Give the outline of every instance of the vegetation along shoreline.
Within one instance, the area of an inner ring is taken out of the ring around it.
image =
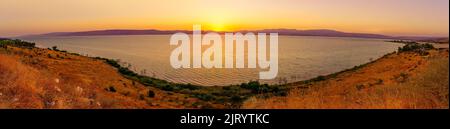
[[[197,103],[187,106],[189,108],[243,108],[243,103],[251,98],[258,97],[268,98],[275,97],[286,97],[292,89],[305,88],[305,85],[327,80],[349,71],[355,71],[386,57],[393,54],[405,52],[413,52],[418,53],[421,55],[427,55],[429,50],[434,50],[433,46],[428,44],[420,44],[413,42],[409,42],[403,47],[399,48],[397,52],[390,53],[380,58],[364,64],[339,72],[327,75],[321,76],[311,79],[297,82],[282,84],[270,85],[266,84],[262,84],[257,81],[251,81],[247,83],[243,83],[238,85],[220,86],[204,86],[189,84],[174,83],[159,79],[139,74],[127,67],[120,65],[120,60],[109,59],[101,57],[88,57],[75,53],[71,53],[63,50],[59,50],[56,46],[48,49],[40,48],[35,47],[35,44],[19,40],[2,39],[0,42],[0,54],[13,55],[24,55],[16,49],[26,49],[34,51],[48,51],[57,55],[69,55],[83,57],[103,62],[114,68],[120,75],[129,80],[131,80],[131,84],[139,83],[141,85],[152,88],[152,90],[147,90],[143,97],[157,96],[156,91],[170,95],[174,94],[182,96],[187,100],[191,98],[199,99]],[[110,92],[117,92],[117,88],[113,86],[106,86],[103,90]],[[55,58],[50,53],[44,58]],[[150,105],[154,104],[148,100],[145,105]],[[142,95],[138,95],[137,98],[142,99]],[[58,57],[62,60],[66,59],[63,57]],[[153,108],[145,106],[141,108]],[[118,107],[122,109],[127,107]],[[105,107],[108,108],[116,108],[114,107]],[[175,100],[167,100],[171,102]],[[39,64],[39,62],[35,62],[34,63]]]

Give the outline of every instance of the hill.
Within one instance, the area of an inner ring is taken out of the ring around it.
[[[84,108],[219,108],[339,108],[448,108],[448,49],[435,49],[429,44],[412,43],[400,48],[397,53],[392,53],[370,63],[337,73],[308,80],[284,85],[268,85],[253,81],[239,85],[206,87],[187,84],[178,84],[154,78],[139,75],[122,66],[115,60],[96,57],[88,57],[60,50],[55,47],[46,49],[34,47],[34,43],[30,43],[19,40],[0,40],[0,108]]]
[[[51,108],[66,109],[107,108],[105,109],[115,108],[180,108],[184,109],[189,108],[204,108],[206,107],[225,108],[221,105],[203,101],[185,94],[181,94],[150,87],[124,77],[113,67],[101,60],[54,49],[44,49],[32,47],[35,44],[9,40],[7,41],[0,41],[0,109],[7,108]]]
[[[244,102],[244,108],[256,109],[398,109],[449,109],[449,102],[448,95],[449,85],[449,75],[448,77],[449,66],[448,49],[436,49],[425,51],[422,47],[411,46],[400,49],[401,52],[389,54],[373,62],[363,65],[338,73],[326,76],[322,76],[306,81],[289,84],[288,87],[296,87],[289,91],[287,96],[277,96],[267,97],[267,95],[262,95],[258,97],[254,97]]]
[[[56,46],[46,49],[38,48],[32,43],[15,39],[17,40],[0,40],[0,108],[184,108],[240,108],[243,101],[248,98],[260,93],[266,93],[281,94],[285,92],[284,88],[276,86],[271,86],[254,81],[240,85],[218,86],[211,86],[207,87],[198,85],[174,83],[136,73],[128,63],[113,59],[109,59],[100,57],[88,57],[58,49]]]
[[[235,31],[238,32],[245,33],[249,32],[260,33],[278,33],[279,35],[296,36],[312,36],[335,37],[344,37],[365,38],[388,39],[411,40],[431,40],[442,39],[445,37],[423,37],[415,36],[417,37],[409,36],[390,36],[377,34],[361,33],[356,33],[342,32],[334,30],[324,29],[303,30],[289,29],[266,29],[262,30],[249,30]],[[69,36],[96,36],[117,35],[162,35],[173,34],[179,32],[187,33],[192,35],[192,31],[184,30],[157,30],[153,29],[143,30],[138,30],[116,29],[111,30],[99,30],[91,31],[69,32],[58,32],[43,34],[33,35],[19,36],[22,37],[34,37]],[[204,31],[203,33],[212,32],[210,31]],[[217,32],[220,33],[226,33],[224,32]]]

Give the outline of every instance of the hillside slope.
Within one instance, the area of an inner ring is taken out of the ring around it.
[[[174,93],[169,91],[163,91],[159,89],[151,87],[146,87],[139,83],[129,80],[118,73],[116,69],[105,63],[101,60],[52,50],[37,48],[22,48],[7,46],[2,46],[5,48],[0,48],[0,108],[101,108],[202,108],[198,105],[207,105],[207,103],[183,94]]]
[[[449,70],[448,49],[442,49],[440,50],[430,50],[428,55],[422,55],[415,52],[403,52],[390,54],[369,64],[340,73],[321,78],[317,81],[306,83],[296,83],[289,85],[296,88],[291,90],[287,96],[263,98],[265,97],[254,97],[248,100],[244,104],[244,108],[273,109],[345,109],[378,108],[382,109],[389,108],[427,109],[432,108],[440,108],[449,109],[448,89],[449,91]]]

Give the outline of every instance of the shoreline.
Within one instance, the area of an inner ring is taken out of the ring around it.
[[[238,84],[214,85],[211,85],[207,86],[199,84],[183,83],[172,82],[164,79],[153,77],[151,77],[147,75],[142,75],[131,69],[121,66],[120,63],[123,63],[130,64],[126,62],[117,62],[122,59],[115,59],[96,56],[82,55],[78,53],[74,52],[70,52],[63,50],[58,50],[57,48],[57,51],[64,52],[77,55],[95,59],[102,60],[114,67],[118,69],[118,70],[123,69],[125,73],[125,77],[127,73],[128,74],[133,74],[130,76],[135,76],[147,78],[151,78],[151,80],[155,80],[177,85],[188,85],[202,87],[220,87],[235,86],[240,85],[244,83],[254,82],[256,81],[260,82],[257,80],[249,80],[245,82]],[[357,68],[359,68],[371,63],[375,62],[380,59],[385,57],[386,56],[397,52],[395,51],[393,52],[387,53],[383,55],[382,56],[368,62],[354,66],[351,68],[344,69],[337,72],[333,72],[328,74],[323,75],[319,75],[315,77],[312,77],[309,79],[302,80],[296,81],[280,84],[272,84],[262,83],[262,85],[277,86],[284,86],[299,83],[308,82],[317,80],[322,77],[331,76]],[[50,49],[41,46],[40,49]],[[406,43],[402,43],[400,44],[405,44],[406,46]],[[361,38],[364,39],[368,39],[366,38]],[[384,42],[388,42],[390,41],[386,41]],[[311,36],[306,36],[309,37]]]
[[[72,53],[57,49],[56,47],[44,49],[35,47],[35,44],[18,40],[17,40],[3,46],[7,55],[19,56],[16,58],[30,58],[34,60],[36,58],[48,60],[52,61],[48,63],[67,62],[71,62],[75,58],[85,58],[89,60],[79,62],[87,65],[92,61],[101,63],[107,65],[123,77],[133,82],[133,84],[138,83],[144,86],[158,89],[169,94],[179,94],[189,98],[195,98],[202,102],[193,105],[198,106],[201,108],[239,108],[244,100],[256,94],[263,93],[284,94],[285,90],[275,86],[270,86],[266,84],[261,84],[258,82],[253,81],[237,85],[221,86],[214,86],[208,87],[189,84],[183,84],[168,82],[169,81],[154,78],[137,74],[126,67],[121,66],[116,60],[98,57],[89,57],[81,55],[77,53]],[[92,70],[90,69],[80,69],[76,74],[85,70]],[[38,66],[40,63],[33,61],[33,65],[36,62]],[[47,57],[44,53],[49,53]],[[44,69],[37,69],[40,70],[48,71]],[[113,88],[115,92],[117,88]],[[23,44],[27,45],[26,48]],[[39,57],[35,56],[39,55]]]
[[[143,74],[145,76],[151,77],[156,79],[170,81],[168,82],[179,84],[189,84],[190,81],[193,85],[209,87],[216,86],[223,86],[238,85],[249,82],[254,81],[259,81],[262,83],[266,83],[270,85],[283,85],[287,83],[292,83],[300,81],[304,81],[312,79],[318,77],[316,76],[331,74],[342,71],[355,66],[361,65],[370,61],[375,60],[379,58],[391,51],[386,51],[386,53],[381,53],[370,57],[373,58],[361,59],[360,64],[356,63],[349,65],[345,65],[345,67],[341,67],[338,69],[328,70],[324,72],[320,72],[323,74],[316,74],[320,71],[312,71],[311,74],[305,76],[301,75],[293,74],[285,74],[285,76],[280,76],[274,79],[266,81],[264,80],[260,80],[256,78],[242,80],[231,82],[231,83],[223,79],[223,83],[197,83],[191,80],[185,81],[184,80],[180,81],[169,77],[175,77],[173,76],[159,76],[155,76],[151,74]],[[136,66],[128,62],[133,62],[133,60],[126,61],[126,58],[120,59],[123,57],[114,58],[118,56],[110,56],[106,55],[102,56],[98,56],[95,54],[87,54],[85,50],[71,49],[74,50],[78,50],[78,52],[75,51],[75,53],[93,58],[97,57],[102,58],[113,60],[117,60],[118,59],[121,61],[120,64],[128,64]],[[134,72],[142,74],[142,71],[147,67],[136,65],[138,67],[130,67]],[[386,44],[391,43],[385,41],[382,39],[377,39],[375,40]],[[158,73],[165,73],[157,70],[149,70],[151,71]],[[349,38],[347,37],[323,37],[326,38]],[[398,45],[403,45],[400,43],[395,43],[393,49]],[[40,48],[47,49],[46,47],[42,46],[37,46]],[[360,39],[373,40],[375,39],[360,38]],[[304,36],[307,37],[319,37],[317,36]],[[151,65],[146,68],[152,69]],[[47,47],[51,47],[51,45],[47,45]],[[139,64],[135,60],[134,63]],[[165,75],[163,74],[156,74],[159,75]],[[85,54],[80,54],[79,52],[83,53]],[[296,78],[292,78],[293,75]],[[63,46],[65,45],[57,44]]]
[[[352,68],[343,70],[342,71],[301,81],[284,84],[271,85],[265,84],[261,84],[256,81],[251,81],[247,83],[243,83],[239,85],[219,86],[211,86],[213,87],[188,84],[184,84],[169,82],[165,80],[154,78],[147,76],[140,75],[129,69],[120,65],[116,60],[99,57],[89,57],[77,54],[78,53],[70,53],[66,51],[61,51],[56,48],[50,49],[38,48],[38,49],[58,52],[63,53],[67,53],[73,55],[101,61],[110,66],[114,68],[119,74],[128,79],[141,84],[147,87],[153,87],[161,90],[162,91],[170,92],[187,95],[191,97],[199,99],[206,102],[213,102],[212,105],[216,104],[226,106],[223,108],[240,108],[244,102],[251,98],[255,96],[286,96],[291,89],[302,88],[302,86],[297,85],[301,85],[328,80],[333,78],[341,74],[345,73],[349,71],[355,71],[359,69],[364,68],[368,65],[372,64],[389,56],[397,52],[389,53],[370,62],[356,66]],[[221,106],[214,106],[211,108],[216,108]]]
[[[448,108],[448,48],[444,49],[432,49],[428,50],[424,53],[414,50],[410,50],[388,54],[377,60],[357,67],[307,81],[289,84],[294,88],[290,90],[287,96],[255,96],[244,102],[244,108],[249,109],[347,109],[367,109],[418,108],[425,109],[436,108]],[[430,93],[437,92],[444,95],[443,99]],[[424,85],[431,85],[437,88],[428,89]],[[414,97],[415,94],[422,95],[418,97]],[[447,94],[447,99],[445,102],[445,94]],[[437,75],[433,75],[437,72],[441,73]],[[444,88],[443,90],[436,90]]]

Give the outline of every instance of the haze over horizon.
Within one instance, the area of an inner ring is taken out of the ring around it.
[[[224,31],[252,30],[285,28],[302,30],[315,29],[328,29],[346,32],[367,33],[380,34],[394,36],[429,36],[448,37],[449,31],[449,0],[347,0],[343,1],[327,0],[282,0],[278,1],[268,0],[253,0],[243,1],[233,0],[227,1],[217,0],[213,1],[199,0],[183,1],[169,0],[165,1],[147,0],[124,1],[118,0],[68,0],[64,1],[54,0],[31,1],[25,0],[0,0],[0,37],[8,37],[32,34],[39,34],[53,32],[70,32],[96,30],[119,29],[137,29],[142,30],[147,29],[170,30],[191,30],[193,24],[201,24],[205,30]]]

